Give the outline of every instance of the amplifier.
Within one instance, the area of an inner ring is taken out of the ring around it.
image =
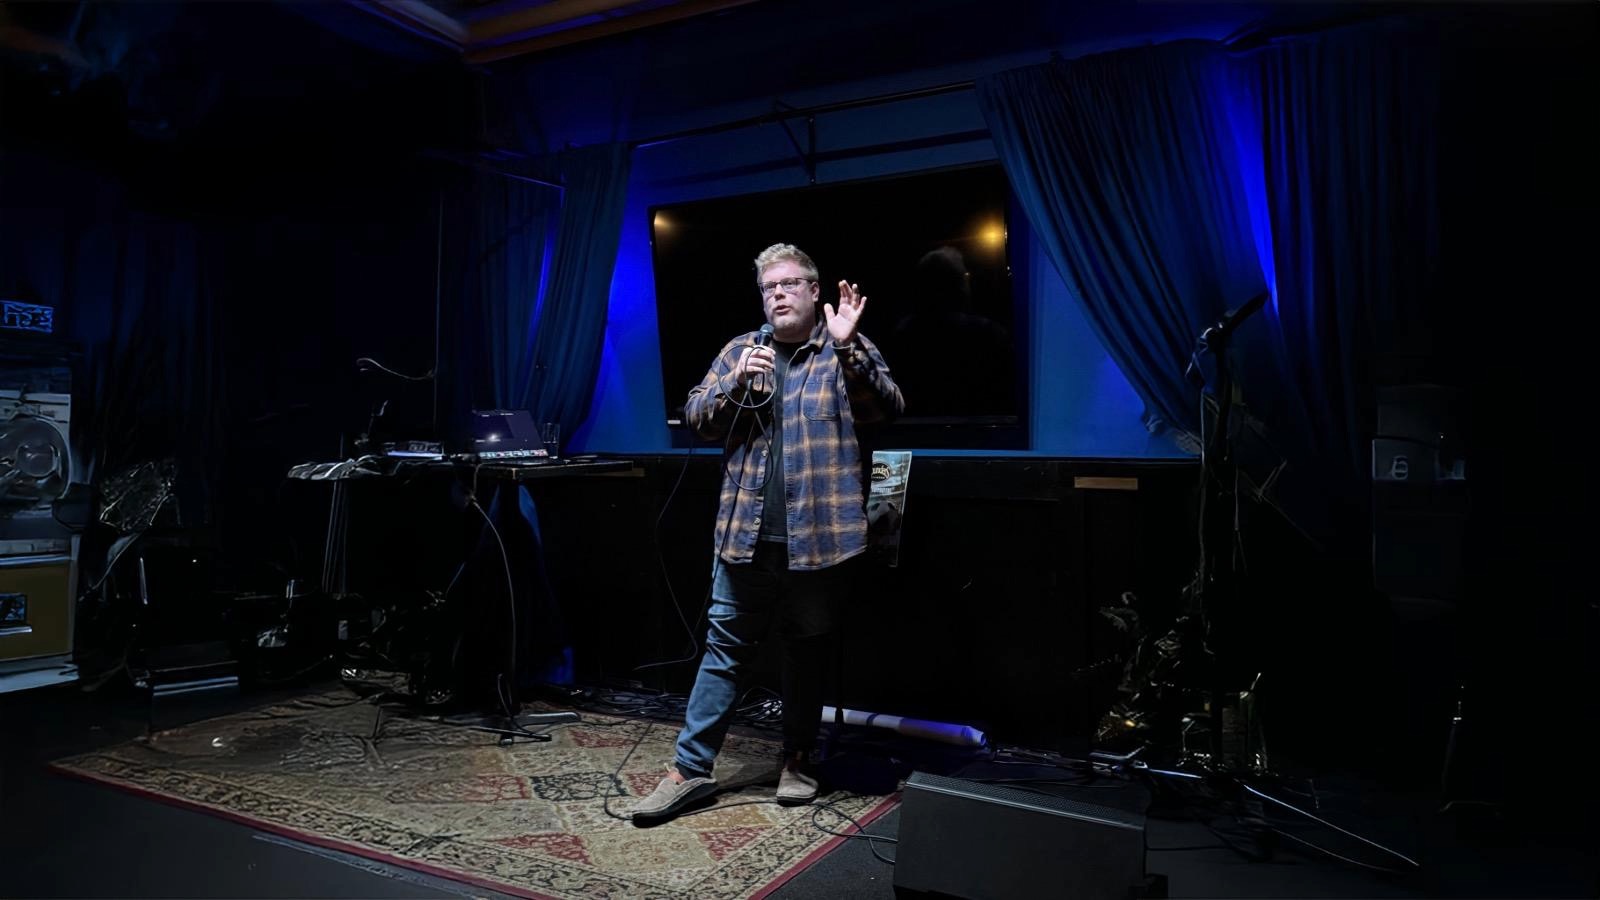
[[[76,670],[72,663],[75,604],[75,538],[22,540],[0,540],[0,691],[76,679]],[[50,673],[39,678],[11,678],[18,673]]]
[[[1462,426],[1466,411],[1458,390],[1430,385],[1408,385],[1382,388],[1378,392],[1378,433],[1371,442],[1372,519],[1372,562],[1375,588],[1392,595],[1450,601],[1460,600],[1466,585],[1468,524],[1471,502]]]
[[[1145,868],[1145,817],[1141,814],[1060,797],[917,772],[907,781],[903,793],[894,878],[898,897],[932,896],[1003,900],[1057,897],[1079,900],[1126,900],[1131,896],[1149,896]]]

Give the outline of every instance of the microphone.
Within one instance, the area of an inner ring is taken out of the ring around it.
[[[1238,308],[1225,311],[1221,320],[1205,329],[1199,336],[1183,375],[1184,379],[1201,387],[1205,387],[1206,379],[1200,368],[1199,354],[1206,351],[1222,352],[1234,332],[1247,318],[1263,308],[1270,295],[1266,291],[1249,300]]]
[[[759,330],[755,340],[754,347],[771,347],[774,337],[774,327],[769,323],[764,323]],[[747,391],[758,383],[764,385],[758,390],[765,390],[765,375],[757,374],[752,382],[747,384]]]
[[[1214,327],[1223,337],[1227,337],[1242,324],[1244,320],[1256,312],[1263,308],[1268,298],[1268,293],[1264,292],[1252,298],[1240,307],[1236,309],[1227,310],[1221,320]]]

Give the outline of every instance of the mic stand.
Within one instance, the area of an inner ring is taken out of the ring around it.
[[[1265,753],[1251,746],[1250,723],[1237,723],[1244,710],[1233,711],[1225,702],[1228,672],[1212,643],[1213,629],[1221,621],[1217,634],[1226,640],[1240,609],[1241,574],[1239,570],[1237,473],[1231,429],[1234,400],[1234,376],[1229,351],[1233,334],[1244,320],[1264,306],[1267,296],[1264,292],[1236,309],[1227,311],[1221,320],[1205,329],[1199,336],[1184,378],[1201,386],[1202,471],[1199,518],[1201,552],[1197,572],[1185,607],[1188,618],[1199,625],[1198,632],[1185,641],[1185,650],[1191,653],[1192,638],[1199,638],[1205,659],[1209,720],[1207,748],[1211,768],[1236,766],[1265,771]],[[1199,368],[1199,355],[1209,351],[1215,363],[1214,393],[1216,410],[1206,434],[1205,379]],[[1247,729],[1235,746],[1229,746],[1224,737],[1236,726]]]
[[[1290,839],[1343,861],[1398,874],[1421,868],[1415,860],[1332,823],[1251,783],[1292,791],[1287,782],[1267,768],[1265,750],[1254,745],[1254,708],[1234,711],[1225,703],[1231,673],[1218,661],[1228,659],[1227,647],[1210,647],[1214,625],[1217,637],[1231,639],[1230,624],[1237,620],[1243,573],[1239,570],[1237,465],[1230,431],[1234,400],[1234,375],[1228,353],[1233,333],[1242,321],[1263,306],[1267,295],[1261,294],[1201,333],[1183,377],[1203,390],[1207,383],[1199,364],[1200,354],[1210,351],[1215,361],[1215,414],[1208,417],[1202,392],[1202,473],[1199,522],[1201,549],[1198,571],[1188,593],[1184,617],[1199,626],[1184,633],[1170,672],[1182,671],[1199,654],[1205,672],[1202,689],[1210,705],[1206,759],[1180,752],[1179,764],[1170,769],[1157,768],[1137,758],[1144,746],[1119,755],[1098,750],[1077,763],[1085,767],[1145,775],[1153,788],[1182,790],[1190,803],[1204,803],[1218,812],[1230,813],[1264,841],[1253,858],[1271,858],[1276,843],[1269,835],[1280,833],[1265,816],[1268,809],[1284,810],[1342,833],[1408,866],[1392,870],[1349,859],[1289,835]],[[1252,704],[1258,673],[1240,694]],[[1307,782],[1312,811],[1320,807],[1314,782]],[[1237,744],[1226,739],[1238,726],[1245,729]],[[1224,840],[1237,853],[1249,849]]]
[[[1200,570],[1189,602],[1190,613],[1198,617],[1211,663],[1208,667],[1211,718],[1208,745],[1213,766],[1223,764],[1224,670],[1209,642],[1215,620],[1237,613],[1240,581],[1236,566],[1236,522],[1230,520],[1237,507],[1232,443],[1229,431],[1233,400],[1233,377],[1228,357],[1229,333],[1213,327],[1204,332],[1199,340],[1212,351],[1216,365],[1216,413],[1203,450],[1200,510],[1201,543]]]

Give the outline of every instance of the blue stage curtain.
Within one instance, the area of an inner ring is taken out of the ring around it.
[[[1245,173],[1260,185],[1254,232],[1270,241],[1261,253],[1276,294],[1268,318],[1278,392],[1260,392],[1262,401],[1293,435],[1300,452],[1314,454],[1345,489],[1363,490],[1375,420],[1376,387],[1389,360],[1425,348],[1426,306],[1432,302],[1438,253],[1437,126],[1439,90],[1437,49],[1422,27],[1401,21],[1372,23],[1296,37],[1236,55],[1231,102],[1244,113],[1237,120],[1259,144],[1259,162],[1251,153]]]
[[[598,372],[612,271],[618,246],[631,154],[625,143],[568,150],[545,162],[540,175],[549,185],[498,173],[475,171],[464,174],[443,202],[451,260],[446,268],[451,312],[442,327],[452,351],[443,392],[452,399],[449,433],[458,445],[470,436],[468,417],[473,409],[526,409],[536,421],[560,423],[563,437],[570,436],[587,412]],[[537,509],[527,487],[504,485],[492,491],[484,504],[505,546],[519,612],[519,677],[531,681],[570,683],[574,676],[572,653],[545,567]],[[475,552],[473,565],[482,573],[499,571],[501,547],[486,533]]]
[[[1003,166],[1032,227],[1109,351],[1145,402],[1150,419],[1196,432],[1199,410],[1196,388],[1181,377],[1197,334],[1226,310],[1268,290],[1272,301],[1235,335],[1234,361],[1248,416],[1262,426],[1273,451],[1292,461],[1301,479],[1284,484],[1313,531],[1328,536],[1361,515],[1377,384],[1426,348],[1426,322],[1438,252],[1436,163],[1437,52],[1427,26],[1406,20],[1381,20],[1230,50],[1208,42],[1180,42],[1013,70],[981,79],[976,87]]]
[[[626,145],[616,143],[567,151],[560,160],[566,188],[546,288],[541,299],[531,350],[532,372],[529,405],[537,421],[561,423],[563,439],[571,436],[588,413],[600,363],[612,275],[619,243],[632,153]]]
[[[1199,429],[1199,395],[1182,377],[1197,335],[1224,313],[1264,291],[1226,121],[1211,99],[1228,72],[1228,59],[1213,43],[1182,42],[1021,68],[979,79],[976,91],[1004,169],[1034,231],[1109,352],[1146,405],[1146,424],[1156,431],[1163,424],[1193,435]]]
[[[446,431],[448,442],[461,447],[470,437],[470,412],[475,409],[526,408],[533,371],[531,343],[551,243],[560,212],[561,190],[495,173],[472,170],[450,178],[443,202],[445,222],[444,309],[441,313],[441,338],[451,351],[442,363],[443,393],[450,398]]]
[[[444,271],[445,309],[442,329],[451,352],[443,375],[452,413],[446,431],[458,444],[469,437],[468,418],[472,409],[526,409],[540,422],[560,422],[564,436],[574,431],[587,411],[598,370],[612,270],[616,256],[631,156],[625,144],[611,144],[560,153],[541,168],[542,184],[512,175],[474,170],[456,175],[444,198],[446,257]]]

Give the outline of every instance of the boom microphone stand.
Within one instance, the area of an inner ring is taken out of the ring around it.
[[[1252,859],[1269,859],[1280,841],[1288,841],[1364,869],[1400,874],[1421,868],[1415,860],[1338,825],[1257,785],[1292,790],[1267,769],[1265,752],[1256,739],[1253,705],[1254,679],[1239,695],[1238,709],[1230,705],[1228,688],[1238,689],[1230,645],[1238,642],[1234,629],[1241,616],[1240,593],[1244,577],[1238,530],[1238,476],[1232,427],[1234,378],[1229,351],[1233,334],[1246,319],[1264,306],[1268,295],[1260,294],[1207,327],[1199,336],[1183,377],[1202,391],[1209,385],[1200,361],[1205,352],[1214,356],[1214,415],[1201,402],[1202,441],[1198,571],[1187,592],[1181,622],[1159,640],[1142,642],[1140,651],[1158,659],[1145,675],[1154,694],[1157,687],[1199,691],[1208,700],[1209,712],[1199,716],[1182,714],[1168,702],[1155,714],[1165,720],[1181,716],[1185,730],[1195,719],[1209,719],[1205,753],[1195,753],[1181,746],[1175,765],[1161,769],[1140,758],[1148,743],[1121,754],[1100,750],[1075,764],[1092,770],[1144,777],[1151,786],[1178,798],[1188,807],[1207,809],[1210,814],[1232,818],[1247,831],[1255,847],[1218,835],[1226,845]],[[1400,866],[1380,866],[1347,857],[1273,826],[1267,815],[1269,809],[1317,824],[1380,853]],[[1311,810],[1317,809],[1316,789],[1310,784]],[[1132,709],[1127,715],[1138,718],[1144,710]]]
[[[1206,380],[1199,364],[1200,355],[1209,351],[1214,360],[1216,411],[1209,435],[1205,434],[1205,410],[1202,402],[1202,477],[1200,497],[1200,556],[1196,578],[1188,597],[1187,612],[1192,621],[1198,621],[1209,652],[1214,624],[1238,614],[1240,581],[1238,567],[1236,466],[1230,427],[1235,382],[1229,352],[1233,332],[1250,316],[1263,307],[1268,295],[1263,292],[1236,309],[1227,311],[1221,319],[1200,333],[1184,378],[1204,389]],[[1207,668],[1211,718],[1208,740],[1212,766],[1224,765],[1224,695],[1225,667],[1214,657]]]

